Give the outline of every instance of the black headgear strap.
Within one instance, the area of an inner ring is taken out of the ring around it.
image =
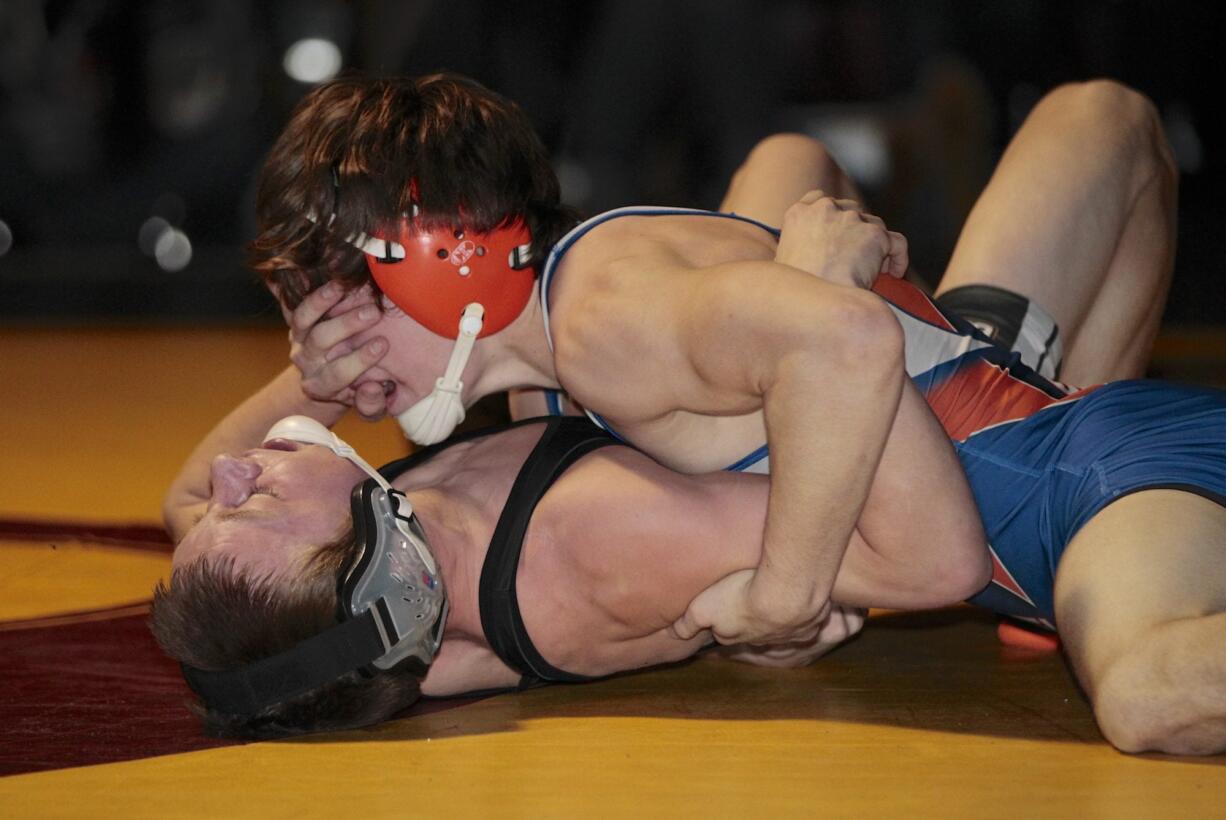
[[[268,657],[238,669],[211,671],[182,666],[182,672],[189,685],[209,707],[225,713],[253,715],[264,709],[330,683],[344,675],[366,667],[389,651],[387,627],[379,622],[383,602],[379,601],[367,610],[300,643],[288,651]]]

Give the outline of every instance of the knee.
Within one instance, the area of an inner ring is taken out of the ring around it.
[[[1118,750],[1128,753],[1137,753],[1154,748],[1153,742],[1157,733],[1148,710],[1153,704],[1147,704],[1141,686],[1122,671],[1120,663],[1112,665],[1095,688],[1093,699],[1093,707],[1095,718],[1104,737]]]
[[[1050,92],[1039,104],[1045,108],[1058,110],[1062,115],[1076,117],[1095,134],[1100,144],[1105,139],[1120,150],[1126,159],[1141,167],[1146,180],[1158,176],[1173,183],[1177,177],[1177,167],[1157,109],[1148,97],[1127,85],[1111,79],[1095,79],[1061,86]]]
[[[1151,751],[1172,754],[1205,754],[1222,750],[1220,737],[1212,733],[1207,737],[1199,720],[1191,719],[1185,708],[1191,695],[1143,659],[1150,653],[1140,650],[1121,657],[1107,667],[1093,685],[1093,706],[1095,718],[1105,738],[1120,751],[1130,754]]]
[[[755,144],[738,170],[736,176],[748,175],[759,166],[776,166],[780,164],[798,168],[813,168],[820,176],[835,170],[841,173],[841,169],[824,144],[819,140],[801,133],[786,132],[773,134],[764,138]]]

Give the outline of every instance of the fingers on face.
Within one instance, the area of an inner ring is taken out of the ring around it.
[[[331,282],[310,293],[294,311],[288,313],[283,309],[283,314],[286,314],[292,337],[301,340],[317,326],[325,321],[358,312],[367,305],[374,306],[376,301],[372,289],[367,285],[345,291],[337,282]],[[368,319],[378,318],[377,308],[374,313],[362,314]]]
[[[309,388],[314,395],[333,396],[355,382],[369,369],[380,361],[387,351],[387,341],[380,337],[371,340],[352,351],[335,359],[328,368],[321,370],[317,377],[311,381]]]
[[[326,351],[354,337],[373,326],[378,322],[381,315],[377,307],[372,302],[347,310],[318,322],[309,332],[306,342],[317,350]]]
[[[335,283],[330,283],[310,293],[291,313],[289,319],[291,338],[301,341],[310,330],[344,295],[342,289]]]

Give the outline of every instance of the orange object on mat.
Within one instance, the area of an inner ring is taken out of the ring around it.
[[[1044,652],[1054,652],[1060,650],[1060,641],[1058,636],[1054,633],[1031,629],[1007,620],[1000,620],[997,629],[997,634],[1000,641],[1008,646]]]

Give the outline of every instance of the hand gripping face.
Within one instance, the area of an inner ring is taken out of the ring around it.
[[[423,531],[406,496],[396,490],[349,446],[320,424],[304,416],[291,416],[272,426],[264,440],[283,439],[324,446],[356,465],[372,477],[354,488],[350,502],[357,547],[353,560],[338,576],[338,624],[286,651],[237,669],[212,671],[183,667],[184,678],[209,707],[232,714],[253,715],[266,708],[325,685],[355,670],[368,676],[408,662],[417,664],[422,675],[439,649],[448,609],[445,589]]]

